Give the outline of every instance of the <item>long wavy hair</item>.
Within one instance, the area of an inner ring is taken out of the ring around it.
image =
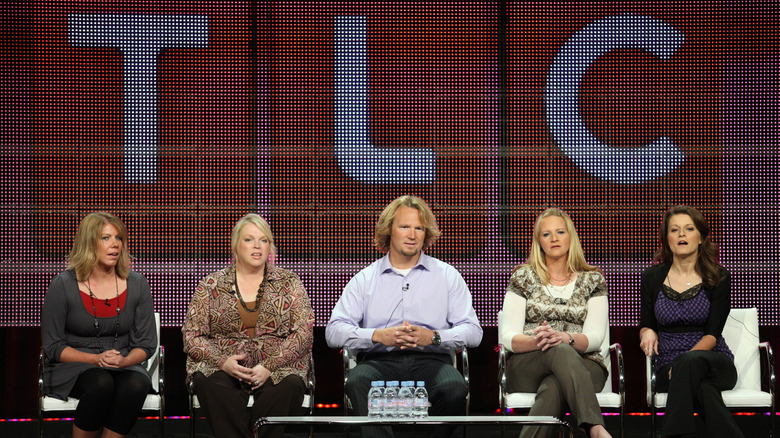
[[[437,225],[436,219],[428,204],[420,198],[410,195],[404,195],[392,201],[381,213],[375,228],[374,246],[383,254],[389,251],[393,222],[399,208],[403,206],[413,208],[419,211],[420,215],[420,219],[425,229],[425,238],[422,249],[425,250],[432,246],[441,233]]]
[[[545,261],[545,254],[540,244],[541,228],[541,222],[546,218],[553,216],[559,217],[563,219],[568,233],[570,237],[570,244],[567,255],[567,267],[572,272],[596,271],[598,268],[587,263],[584,254],[577,232],[571,219],[565,211],[555,208],[548,208],[538,215],[535,224],[530,252],[526,262],[516,267],[514,271],[524,266],[530,267],[538,276],[544,285],[548,284],[550,280],[550,273]]]
[[[689,216],[693,221],[694,225],[701,235],[703,242],[699,245],[695,269],[702,278],[704,287],[709,289],[714,287],[721,282],[726,275],[718,261],[718,246],[711,238],[709,225],[700,211],[696,208],[684,205],[679,205],[669,209],[665,214],[659,232],[660,246],[654,256],[654,263],[671,265],[674,257],[668,241],[669,223],[673,215],[683,214]]]
[[[115,227],[122,241],[122,245],[115,271],[119,278],[126,279],[129,273],[131,259],[129,254],[127,240],[127,230],[124,224],[120,219],[108,212],[98,211],[89,214],[82,219],[75,236],[73,245],[67,260],[69,269],[74,269],[78,281],[87,281],[93,269],[99,263],[98,252],[98,245],[105,225],[109,224]]]
[[[231,249],[232,259],[234,263],[236,262],[238,245],[241,231],[246,225],[253,224],[268,238],[270,245],[270,252],[267,264],[274,264],[277,252],[277,248],[275,242],[270,226],[264,218],[255,213],[248,213],[236,222],[233,228],[231,236]]]

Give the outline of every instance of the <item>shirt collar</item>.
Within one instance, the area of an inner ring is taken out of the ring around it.
[[[428,256],[422,251],[417,263],[410,270],[423,269],[429,271],[430,269],[429,267],[432,261],[432,257]],[[389,260],[389,252],[381,259],[380,264],[380,273],[386,273],[393,270],[393,268]]]

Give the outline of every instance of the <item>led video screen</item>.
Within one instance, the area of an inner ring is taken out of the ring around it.
[[[5,280],[0,287],[0,325],[37,325],[48,281],[62,269],[80,218],[94,210],[107,210],[127,224],[134,269],[147,277],[164,325],[180,325],[198,279],[229,264],[232,224],[246,212],[258,212],[270,222],[279,251],[277,263],[300,274],[311,298],[318,325],[324,325],[347,280],[380,255],[372,246],[374,223],[387,202],[403,194],[416,194],[431,203],[443,234],[429,253],[454,265],[468,282],[481,323],[494,326],[511,270],[527,256],[535,215],[550,205],[568,210],[577,227],[588,260],[603,270],[610,290],[610,320],[613,325],[637,324],[639,275],[650,263],[658,242],[657,230],[664,211],[675,204],[691,204],[704,212],[721,247],[721,262],[732,271],[732,306],[758,306],[762,324],[778,323],[778,206],[778,10],[776,2],[352,2],[40,1],[25,6],[5,5],[1,9],[8,26],[3,30],[4,150],[0,249]]]

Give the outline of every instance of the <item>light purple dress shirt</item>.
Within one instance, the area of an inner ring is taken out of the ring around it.
[[[388,347],[371,341],[374,329],[401,325],[403,321],[439,331],[442,342],[441,346],[418,347],[418,351],[447,353],[465,346],[476,347],[481,342],[482,330],[473,307],[471,294],[461,275],[450,265],[422,253],[417,263],[405,277],[393,270],[388,254],[362,270],[349,281],[334,308],[325,332],[328,345],[332,348],[348,347],[353,349],[377,352],[396,351],[400,347]]]

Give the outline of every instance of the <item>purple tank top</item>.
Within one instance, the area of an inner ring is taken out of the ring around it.
[[[671,363],[680,354],[688,351],[704,336],[703,329],[706,324],[710,309],[710,301],[706,294],[700,290],[694,296],[687,298],[689,290],[680,295],[686,295],[685,299],[672,299],[667,296],[667,287],[662,287],[658,294],[654,309],[659,331],[659,352],[656,362],[656,370]],[[713,351],[720,352],[733,360],[733,355],[722,336],[719,336]],[[674,291],[669,290],[669,294],[674,294]],[[666,327],[670,331],[665,331]]]

